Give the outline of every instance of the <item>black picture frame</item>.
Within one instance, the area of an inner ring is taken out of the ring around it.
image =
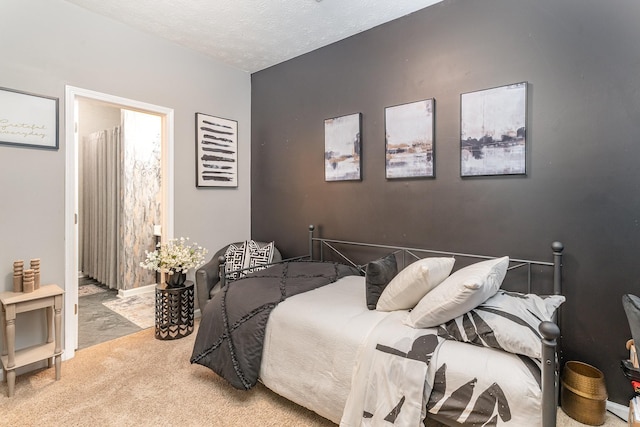
[[[325,164],[325,181],[329,182],[334,181],[357,181],[362,180],[362,113],[355,113],[347,115],[326,119],[324,120],[325,142],[325,150],[324,154]]]
[[[214,116],[202,113],[196,113],[196,187],[238,187],[238,125],[237,121]]]
[[[55,150],[59,149],[59,98],[47,96],[6,88],[0,87],[0,144],[19,147]]]
[[[527,158],[527,81],[461,94],[460,111],[460,177],[508,175],[526,175]]]
[[[423,100],[391,106],[385,108],[385,175],[387,179],[426,178],[435,178],[435,99],[431,98]]]

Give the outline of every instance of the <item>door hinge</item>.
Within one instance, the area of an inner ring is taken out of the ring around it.
[[[78,304],[74,304],[74,314],[77,315],[78,313]]]
[[[77,225],[78,223],[78,214],[76,213],[74,213],[74,224]]]

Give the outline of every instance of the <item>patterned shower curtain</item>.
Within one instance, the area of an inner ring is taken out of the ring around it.
[[[123,109],[123,136],[124,164],[121,189],[122,216],[121,229],[122,249],[120,253],[120,281],[124,290],[152,284],[157,281],[153,271],[144,269],[138,264],[146,258],[145,250],[153,251],[155,247],[154,224],[161,224],[161,163],[160,159],[161,119],[157,116]]]

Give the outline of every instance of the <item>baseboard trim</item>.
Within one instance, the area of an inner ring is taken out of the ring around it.
[[[151,284],[145,286],[129,289],[120,289],[118,292],[118,297],[122,298],[131,297],[129,296],[144,294],[154,292],[156,284]]]
[[[629,407],[624,405],[613,402],[606,400],[606,410],[626,422],[628,421]]]

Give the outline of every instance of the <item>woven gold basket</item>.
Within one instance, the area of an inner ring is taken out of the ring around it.
[[[565,364],[561,380],[561,405],[564,412],[572,418],[582,423],[596,426],[604,424],[605,418],[606,404],[607,394],[605,381],[603,373],[596,368],[585,363],[574,361],[570,361]]]

